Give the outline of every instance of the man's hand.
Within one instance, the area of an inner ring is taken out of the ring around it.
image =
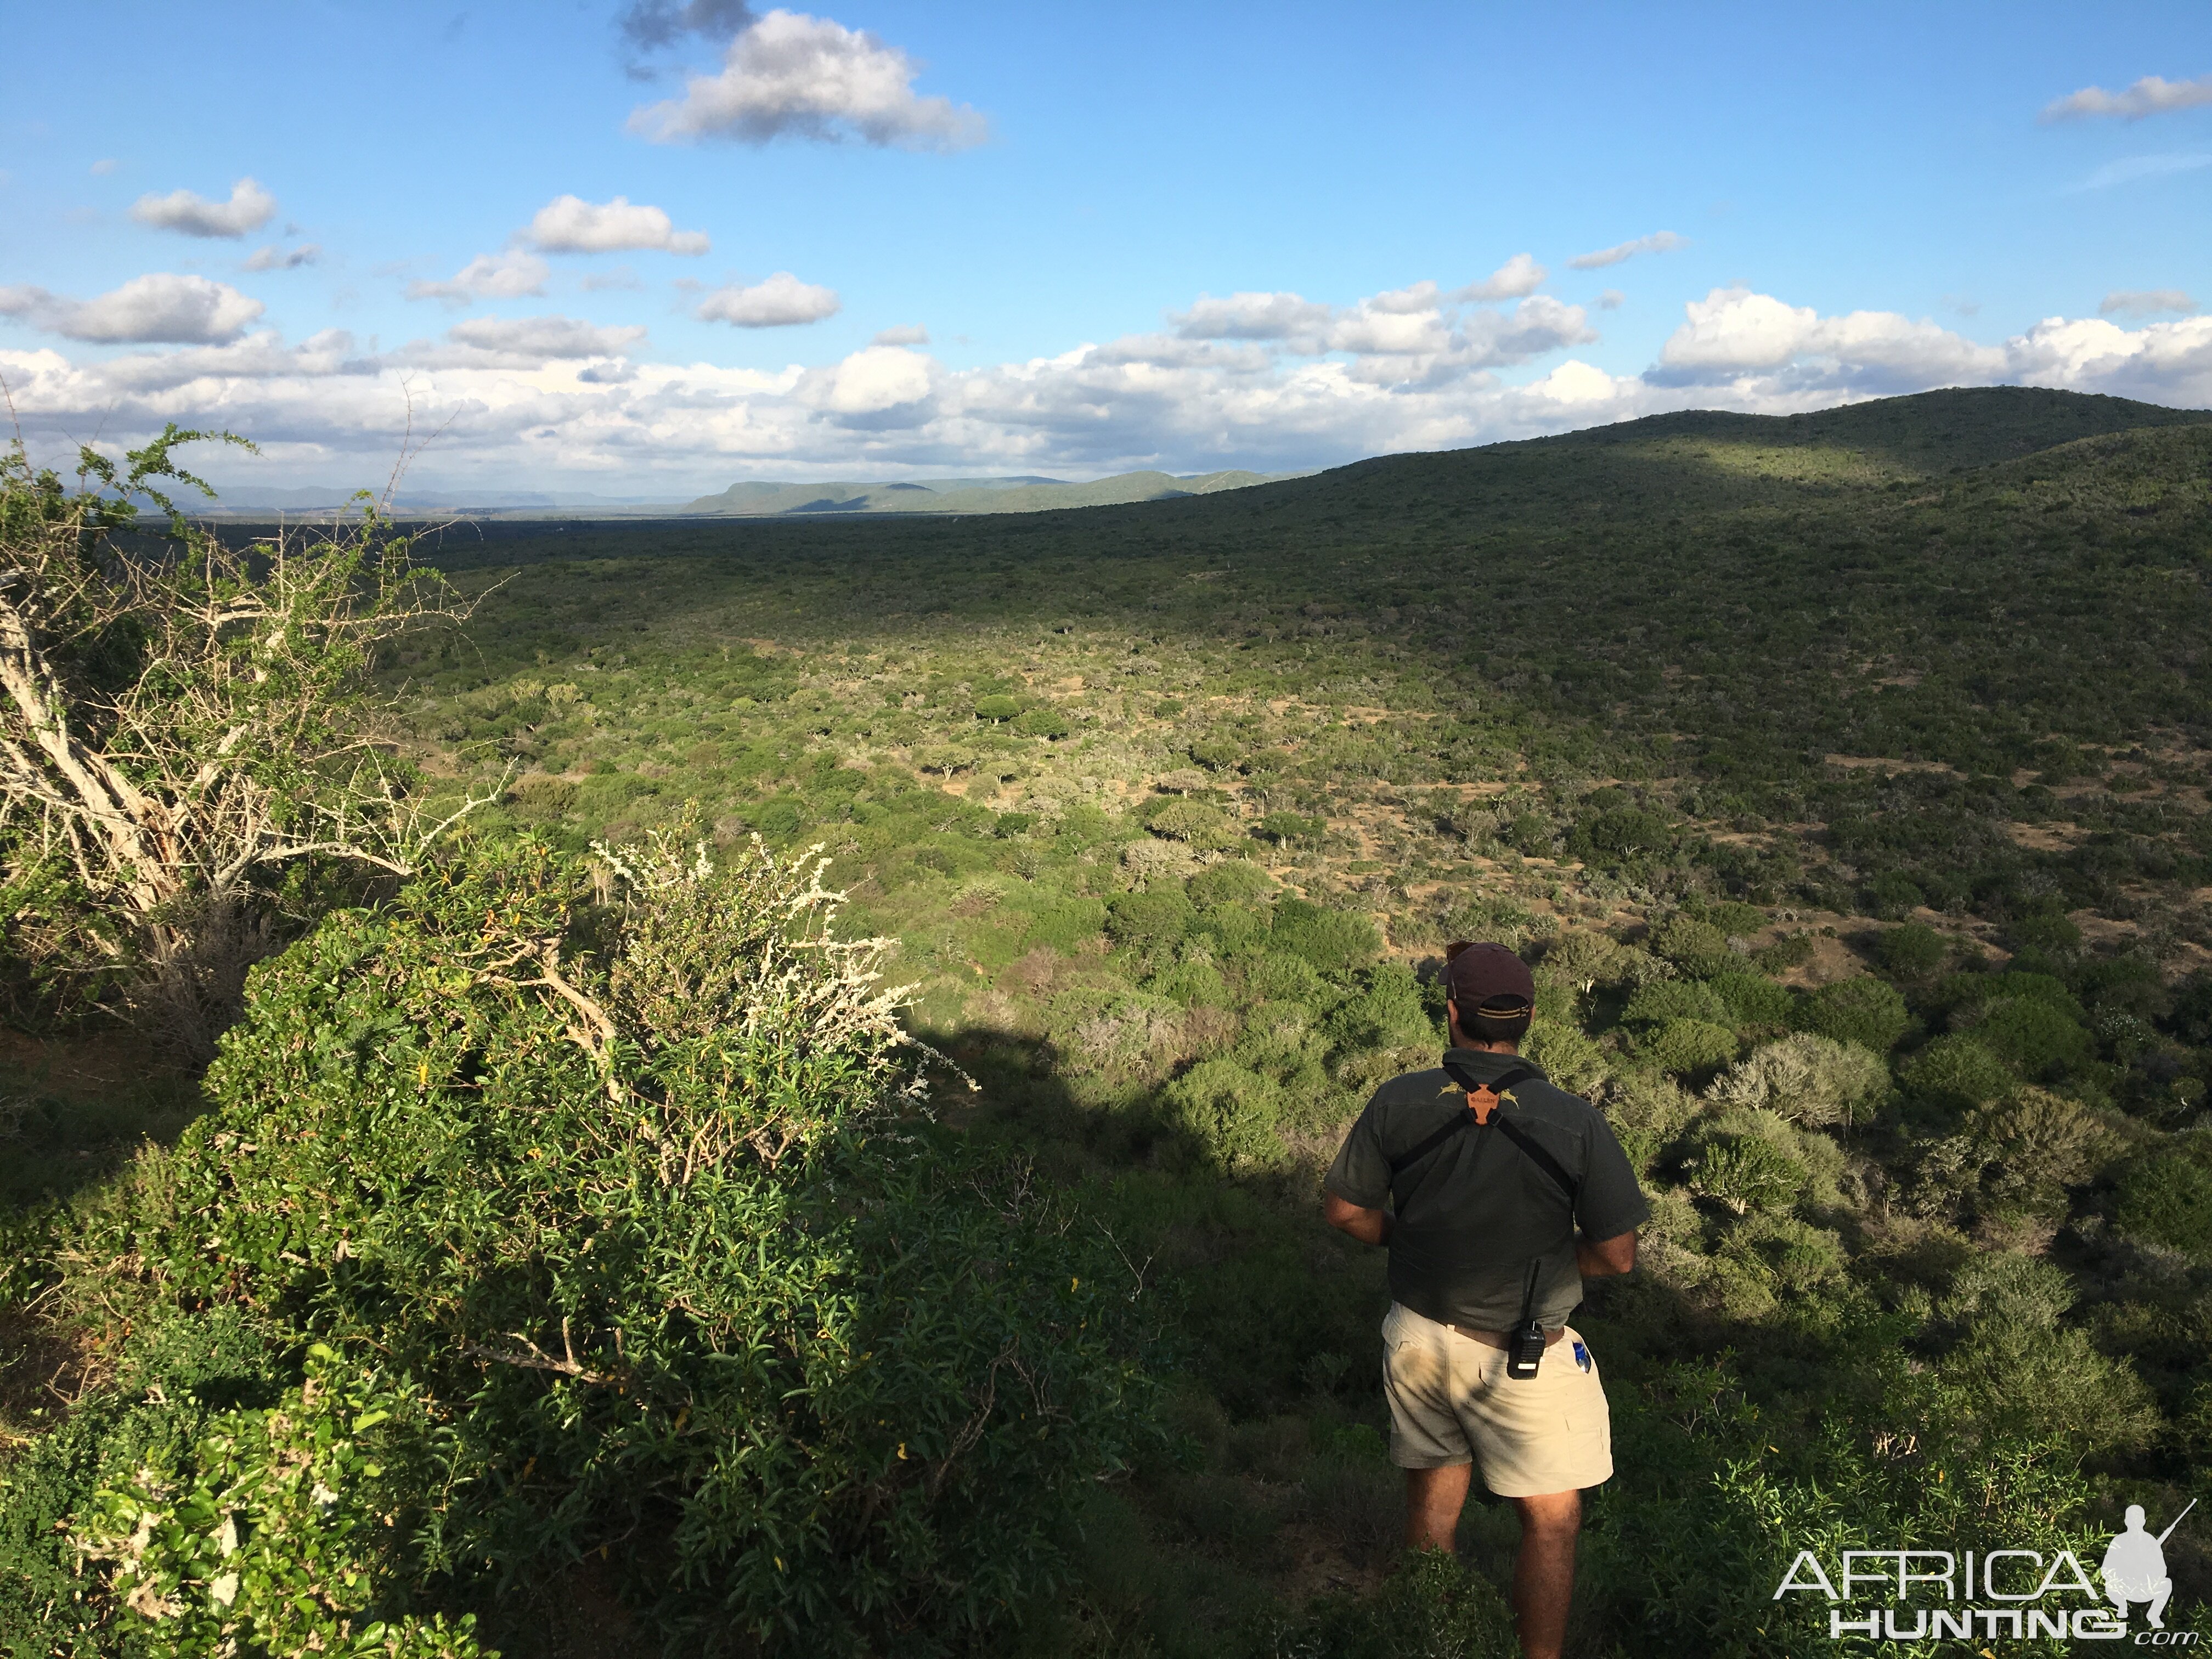
[[[1365,1243],[1380,1246],[1387,1243],[1393,1218],[1387,1210],[1365,1208],[1356,1206],[1332,1193],[1325,1194],[1324,1218],[1330,1225]]]
[[[1629,1273],[1635,1267],[1637,1236],[1633,1230],[1612,1238],[1594,1242],[1585,1238],[1578,1239],[1575,1249],[1577,1267],[1583,1279]]]

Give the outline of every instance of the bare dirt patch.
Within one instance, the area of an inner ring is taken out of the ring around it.
[[[1869,972],[1868,963],[1842,939],[1814,935],[1812,955],[1803,963],[1786,971],[1783,982],[1798,989],[1810,989]]]
[[[64,1038],[40,1038],[0,1027],[0,1077],[9,1080],[1,1088],[22,1088],[71,1100],[112,1093],[153,1079],[172,1076],[173,1068],[163,1060],[149,1041],[138,1034],[120,1030]]]
[[[1961,775],[1949,763],[1885,757],[1857,757],[1830,754],[1824,757],[1825,763],[1850,769],[1881,769],[1894,772],[1937,773],[1955,776]]]

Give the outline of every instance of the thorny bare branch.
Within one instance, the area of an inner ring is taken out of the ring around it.
[[[523,1345],[520,1352],[465,1341],[459,1352],[465,1357],[478,1358],[524,1369],[536,1370],[567,1376],[591,1384],[613,1384],[621,1380],[615,1375],[592,1370],[575,1358],[568,1320],[563,1320],[564,1358],[550,1354],[520,1333],[509,1333],[510,1339]]]
[[[153,495],[149,478],[192,478],[168,464],[167,446],[192,435],[173,433],[131,458],[130,473],[86,451],[77,492],[30,468],[20,447],[0,456],[0,859],[4,876],[35,860],[66,870],[94,917],[79,957],[156,963],[190,957],[206,924],[258,909],[283,866],[323,857],[404,878],[420,868],[430,848],[497,793],[469,794],[455,809],[430,814],[378,728],[380,708],[363,694],[379,647],[411,631],[464,622],[470,611],[436,575],[409,562],[410,544],[370,508],[357,523],[306,532],[290,527],[241,549],[171,513],[166,538],[131,535],[131,493]]]
[[[1132,1275],[1134,1281],[1134,1287],[1129,1294],[1129,1300],[1133,1303],[1139,1299],[1144,1291],[1146,1276],[1156,1257],[1148,1255],[1141,1267],[1133,1262],[1118,1239],[1103,1222],[1097,1222],[1097,1225]]]

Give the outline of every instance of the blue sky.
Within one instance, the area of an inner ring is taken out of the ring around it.
[[[2211,12],[2202,6],[1081,7],[867,5],[806,15],[708,1],[490,6],[16,7],[0,78],[0,360],[33,447],[131,439],[170,418],[245,430],[269,452],[222,475],[252,483],[349,482],[388,467],[410,394],[439,437],[416,481],[667,496],[753,478],[1302,467],[1704,405],[1782,411],[1931,386],[2024,380],[2194,405],[2212,402],[2205,198],[2212,172]],[[1571,260],[1643,240],[1648,250],[1584,270]]]

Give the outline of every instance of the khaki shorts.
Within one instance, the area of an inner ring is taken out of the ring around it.
[[[1608,1407],[1594,1358],[1572,1328],[1547,1349],[1535,1377],[1517,1380],[1506,1376],[1508,1354],[1394,1303],[1383,1323],[1384,1381],[1392,1415],[1391,1461],[1401,1468],[1421,1470],[1477,1462],[1487,1488],[1502,1498],[1522,1498],[1589,1488],[1609,1480],[1613,1471]]]

